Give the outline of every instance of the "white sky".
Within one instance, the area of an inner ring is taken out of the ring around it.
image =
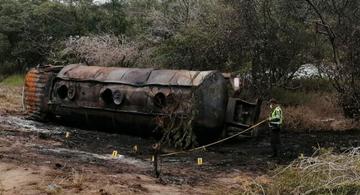
[[[111,0],[94,0],[95,3],[104,3],[109,1]]]

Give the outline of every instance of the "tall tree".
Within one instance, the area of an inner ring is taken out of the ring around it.
[[[331,61],[325,61],[326,66],[324,68],[329,74],[336,89],[339,93],[340,104],[343,106],[346,116],[351,117],[360,117],[360,2],[356,0],[347,0],[329,1],[321,0],[317,1],[305,0],[309,6],[313,10],[314,18],[316,18],[317,32],[325,36],[328,40],[332,48]]]

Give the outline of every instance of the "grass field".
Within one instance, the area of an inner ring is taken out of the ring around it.
[[[5,79],[1,81],[1,84],[8,86],[22,86],[24,82],[24,75],[20,74],[16,74],[5,78]]]

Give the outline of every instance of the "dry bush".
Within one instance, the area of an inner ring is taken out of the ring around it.
[[[353,148],[341,154],[335,154],[330,150],[318,149],[312,157],[300,157],[285,168],[278,169],[274,178],[274,181],[267,190],[268,194],[360,194],[360,147],[356,148]]]
[[[299,93],[297,98],[305,99],[301,104],[295,105],[284,105],[282,106],[284,114],[284,129],[294,131],[304,131],[339,130],[345,130],[352,129],[356,128],[358,122],[350,119],[346,119],[343,114],[342,108],[338,104],[336,95],[330,92],[328,93],[307,93],[309,94]],[[262,118],[269,117],[270,110],[267,105],[262,107]]]
[[[58,183],[61,184],[64,182],[66,183],[62,184],[67,187],[70,187],[75,188],[81,190],[82,190],[83,186],[88,178],[82,171],[78,171],[73,169],[69,175],[62,180],[62,181]]]
[[[84,175],[76,171],[73,171],[72,178],[71,177],[72,186],[76,188],[82,188],[83,185],[85,181]]]
[[[73,188],[79,191],[83,190],[85,183],[89,180],[89,176],[82,172],[84,171],[72,169],[71,172],[67,172],[67,173],[60,177],[58,176],[60,175],[55,174],[56,176],[54,180],[52,182],[54,186],[58,186],[60,188],[62,188],[62,187],[66,189]],[[58,188],[55,188],[57,192],[57,190]]]
[[[63,55],[68,56],[75,56],[79,60],[89,65],[110,66],[131,66],[139,55],[139,51],[137,45],[133,42],[129,41],[125,36],[118,37],[113,35],[90,35],[92,36],[74,37],[70,37],[65,43],[66,48],[63,51]]]
[[[216,183],[216,185],[213,185],[208,189],[212,192],[208,194],[211,194],[215,195],[230,194],[239,194],[253,195],[266,194],[267,187],[270,183],[272,181],[270,181],[268,176],[261,176],[254,178],[250,176],[242,175],[241,175],[234,178],[233,177],[234,183],[230,184],[228,183],[224,184],[220,183]]]
[[[63,190],[62,187],[56,184],[50,184],[44,189],[39,188],[39,190],[41,190],[45,192],[46,194],[51,195],[56,195],[63,194]]]
[[[336,103],[334,103],[330,97],[325,95],[315,94],[309,100],[309,101],[302,105],[296,106],[289,106],[284,109],[284,113],[286,117],[286,128],[292,129],[303,130],[322,129],[327,128],[327,124],[321,122],[321,120],[328,119],[332,119],[342,114],[337,109]]]
[[[273,172],[273,176],[261,176],[254,179],[250,178],[239,177],[230,189],[228,185],[216,185],[211,189],[213,194],[272,194],[276,195],[281,194],[348,194],[360,194],[360,147],[352,148],[340,154],[333,153],[331,149],[318,148],[312,156],[308,157],[301,156],[285,167],[280,167]]]
[[[21,113],[22,109],[22,87],[20,87],[6,86],[2,84],[0,86],[0,114],[9,113]]]
[[[344,116],[341,107],[336,103],[337,99],[335,95],[330,93],[326,93],[322,94],[314,94],[310,95],[309,100],[302,105],[296,106],[289,106],[284,108],[285,124],[285,128],[288,129],[300,131],[327,130],[345,130],[354,128],[356,125],[353,120],[347,119]]]
[[[162,111],[165,115],[157,117],[155,121],[157,125],[157,129],[154,131],[160,130],[162,137],[160,143],[173,147],[181,149],[185,149],[194,147],[198,145],[197,138],[193,128],[193,124],[194,118],[198,111],[194,107],[194,96],[188,97],[185,95],[181,97],[170,99],[172,103],[164,107]],[[179,111],[187,114],[183,116],[179,115]]]

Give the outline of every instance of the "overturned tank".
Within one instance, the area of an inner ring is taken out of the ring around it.
[[[249,103],[237,98],[228,98],[229,81],[218,71],[210,71],[167,70],[111,67],[86,66],[78,63],[66,66],[44,66],[33,68],[26,74],[24,92],[24,106],[29,117],[36,120],[58,120],[84,127],[107,131],[108,130],[124,133],[143,136],[149,136],[154,134],[157,127],[163,126],[164,121],[173,121],[172,127],[176,126],[178,122],[186,119],[197,136],[202,138],[218,136],[228,127],[246,128],[254,123],[259,115],[259,103]]]

